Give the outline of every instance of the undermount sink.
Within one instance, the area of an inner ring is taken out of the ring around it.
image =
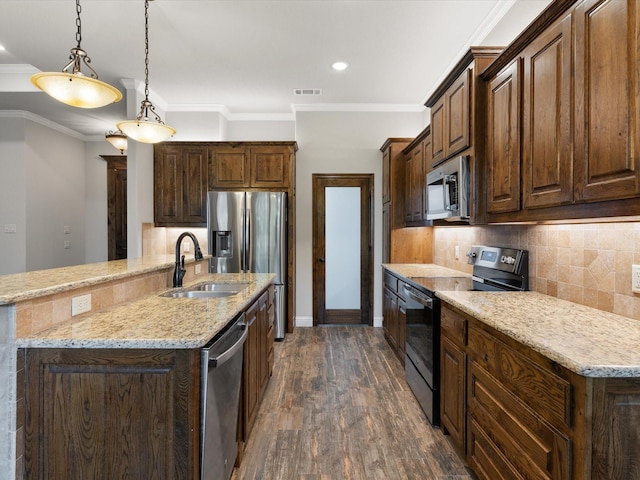
[[[235,295],[245,289],[248,285],[248,283],[228,283],[204,282],[190,287],[178,290],[165,292],[161,296],[173,298],[218,298],[231,296]]]

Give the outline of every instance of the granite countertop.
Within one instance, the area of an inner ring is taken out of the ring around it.
[[[34,271],[0,276],[0,305],[20,302],[77,288],[95,285],[109,281],[146,273],[150,273],[173,267],[175,263],[175,257],[168,255],[119,260]],[[193,256],[184,260],[188,263],[194,262]]]
[[[640,377],[640,322],[630,318],[599,310],[535,292],[511,292],[441,291],[436,294],[442,300],[538,352],[570,370],[585,377]]]
[[[184,287],[208,281],[227,283],[247,282],[248,286],[238,294],[226,297],[202,299],[162,297],[160,292],[97,312],[90,312],[28,337],[16,338],[16,346],[24,348],[147,348],[188,349],[202,347],[227,325],[236,315],[247,307],[254,301],[257,294],[273,282],[274,274],[258,274],[210,274],[202,275],[192,282],[185,283]]]

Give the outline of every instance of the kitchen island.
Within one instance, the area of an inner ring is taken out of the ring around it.
[[[0,461],[8,478],[39,477],[42,473],[61,478],[70,475],[92,476],[91,471],[71,470],[66,462],[83,458],[95,468],[117,468],[138,478],[149,478],[150,471],[159,478],[197,478],[198,459],[200,348],[221,332],[238,313],[251,310],[266,320],[273,274],[194,274],[206,269],[206,261],[188,263],[184,286],[211,280],[220,283],[242,283],[245,287],[236,295],[211,299],[170,298],[159,295],[170,288],[174,263],[171,257],[134,259],[4,276],[0,278],[0,323],[3,335],[0,356],[9,389],[7,401],[0,412],[9,428],[6,436],[16,439],[0,451]],[[91,311],[71,317],[72,298],[91,294]],[[132,441],[130,451],[122,451],[122,437]],[[106,411],[102,418],[96,415],[103,407]],[[74,412],[64,411],[73,406]]]

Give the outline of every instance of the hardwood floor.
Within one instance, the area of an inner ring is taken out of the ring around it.
[[[298,328],[275,346],[275,368],[239,469],[234,470],[233,480],[268,480],[340,480],[403,479],[472,480],[471,476],[440,430],[431,427],[405,381],[403,368],[386,343],[381,328],[351,326],[341,327]]]

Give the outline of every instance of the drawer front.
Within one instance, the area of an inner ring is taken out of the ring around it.
[[[571,386],[569,382],[540,366],[522,354],[513,350],[489,334],[470,325],[468,331],[468,352],[470,359],[474,360],[497,379],[509,390],[530,407],[553,425],[571,427]]]
[[[391,290],[396,293],[398,292],[398,279],[394,276],[389,273],[390,272],[385,271],[384,276],[384,284]]]
[[[571,445],[570,440],[554,429],[527,407],[487,372],[475,362],[469,362],[468,371],[468,411],[474,422],[486,432],[492,443],[518,472],[527,478],[562,480],[570,478],[570,469]]]
[[[444,307],[441,310],[441,329],[444,334],[460,346],[466,345],[467,341],[467,320],[462,316]]]
[[[518,473],[503,455],[481,427],[471,418],[469,422],[468,437],[468,462],[473,471],[480,480],[523,480],[526,478]]]

